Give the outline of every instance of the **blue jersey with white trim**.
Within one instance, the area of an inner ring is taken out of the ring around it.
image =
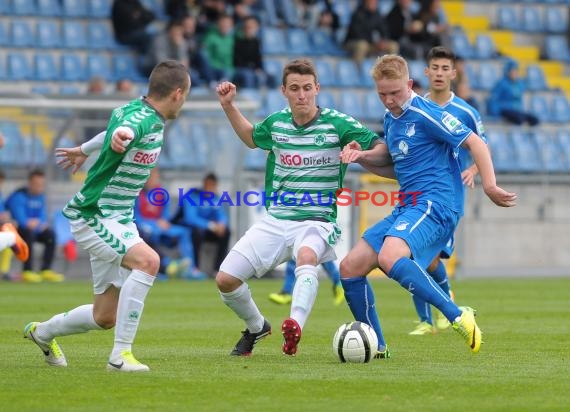
[[[402,192],[409,193],[417,193],[416,200],[437,202],[463,215],[464,197],[460,168],[456,156],[457,150],[472,131],[454,116],[434,103],[412,92],[412,96],[402,107],[403,111],[398,117],[394,117],[389,111],[386,115],[384,121],[385,140],[394,164],[394,170]]]
[[[478,111],[464,100],[457,96],[452,91],[450,100],[440,107],[453,115],[474,132],[487,144],[487,141],[481,117]],[[472,159],[468,150],[459,146],[457,156],[461,171],[462,171],[469,167],[472,163]],[[429,93],[424,96],[429,99]]]

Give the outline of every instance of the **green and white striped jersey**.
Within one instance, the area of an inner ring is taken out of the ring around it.
[[[340,162],[339,155],[343,147],[351,141],[357,141],[363,149],[368,149],[372,141],[377,138],[376,134],[348,115],[331,109],[321,109],[314,120],[303,126],[295,125],[290,108],[286,108],[269,116],[263,121],[254,125],[253,138],[255,144],[260,148],[269,151],[266,168],[265,183],[265,206],[269,214],[279,219],[300,220],[308,220],[315,219],[336,222],[336,192],[341,188],[347,165]]]
[[[120,223],[126,224],[133,221],[133,211],[135,201],[147,180],[151,169],[156,166],[163,142],[164,119],[157,111],[140,98],[132,101],[125,105],[114,110],[109,121],[103,146],[100,155],[89,171],[85,182],[82,188],[68,203],[63,210],[63,214],[70,219],[100,217],[116,219]],[[120,154],[115,152],[110,148],[112,134],[118,127],[127,127],[133,131],[134,137],[127,147],[127,152]]]

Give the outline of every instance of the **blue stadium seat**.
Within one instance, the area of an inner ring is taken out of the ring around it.
[[[59,94],[61,95],[74,96],[81,94],[81,91],[77,86],[62,84],[59,89]]]
[[[542,95],[531,95],[528,101],[528,107],[529,111],[537,116],[541,122],[548,122],[551,120],[550,111],[550,107],[546,96]]]
[[[34,56],[35,74],[35,78],[40,81],[53,80],[58,80],[60,76],[57,65],[54,58],[53,54],[49,53],[39,53]]]
[[[81,81],[87,79],[85,68],[78,54],[70,53],[62,53],[60,60],[60,67],[62,80],[69,81]]]
[[[88,17],[87,0],[62,0],[62,13],[64,17]]]
[[[126,78],[136,82],[141,81],[145,81],[147,80],[138,70],[136,66],[136,61],[134,56],[130,54],[124,54],[113,54],[112,58],[113,66],[113,76],[115,80]]]
[[[517,129],[511,130],[511,138],[515,150],[517,171],[522,172],[542,172],[543,166],[541,157],[536,155],[540,153],[534,134],[525,133]]]
[[[493,39],[489,35],[479,34],[475,40],[475,57],[479,59],[489,59],[493,58],[497,55],[497,51]]]
[[[329,91],[327,91],[321,90],[317,96],[317,102],[320,107],[323,108],[335,109],[337,105],[335,101],[335,98],[333,94]]]
[[[36,9],[36,5],[35,1],[31,0],[12,0],[12,7],[11,14],[21,16],[34,15],[37,13]]]
[[[42,95],[48,95],[53,94],[53,90],[49,85],[45,84],[40,84],[42,85],[35,85],[31,87],[31,92],[35,94]]]
[[[283,30],[278,28],[270,27],[264,27],[261,32],[261,41],[262,49],[263,53],[268,54],[286,54],[289,52],[285,34]]]
[[[267,155],[266,151],[257,148],[255,149],[248,149],[245,156],[244,163],[246,169],[251,170],[264,170],[266,165]]]
[[[479,81],[479,74],[477,70],[475,68],[473,64],[466,63],[464,66],[465,71],[469,84],[472,89],[477,90],[480,88]]]
[[[339,18],[340,25],[343,27],[347,27],[349,25],[351,17],[353,12],[351,2],[345,1],[334,1],[333,6],[334,11],[338,14]]]
[[[510,5],[503,5],[498,8],[497,13],[497,25],[499,29],[503,29],[516,31],[520,30],[520,25],[516,11],[514,7]]]
[[[543,91],[549,89],[545,79],[544,73],[540,65],[531,64],[527,66],[526,72],[526,76],[525,81],[527,90],[532,91]]]
[[[169,159],[173,167],[182,168],[191,168],[198,160],[196,156],[187,132],[183,127],[180,121],[178,121],[171,124],[171,125],[167,130],[167,137],[168,145],[166,145]]]
[[[509,136],[504,133],[501,129],[488,129],[486,134],[491,151],[494,167],[497,172],[512,172],[516,169],[515,154]]]
[[[280,82],[282,77],[283,67],[283,65],[280,60],[276,59],[268,58],[264,58],[263,62],[264,70],[269,74],[273,75],[278,82]]]
[[[305,30],[294,28],[286,30],[286,33],[289,53],[295,55],[312,55],[312,48],[309,42],[309,39]],[[289,3],[288,1],[283,3]]]
[[[87,60],[86,69],[88,78],[100,77],[106,80],[113,80],[114,78],[109,59],[109,56],[106,54],[90,54],[87,56]]]
[[[483,64],[480,66],[478,80],[478,85],[481,90],[490,90],[496,83],[500,79],[499,69],[495,65],[491,64]]]
[[[358,69],[354,61],[350,60],[339,60],[336,65],[336,77],[338,82],[337,85],[343,87],[360,87],[364,85],[361,82],[361,77]]]
[[[63,41],[62,46],[65,48],[83,48],[92,47],[88,43],[84,25],[82,21],[76,20],[64,20],[62,28],[62,33]]]
[[[54,20],[43,20],[37,22],[36,29],[36,46],[43,48],[58,48],[62,46],[61,38],[60,27],[58,22]]]
[[[544,20],[544,27],[547,32],[557,34],[561,33],[565,33],[568,29],[568,25],[570,24],[568,20],[568,13],[564,12],[561,13],[561,9],[553,7],[548,7],[545,9]]]
[[[370,72],[372,68],[375,63],[376,59],[368,58],[363,60],[360,66],[360,73],[361,83],[366,87],[375,87],[375,84]]]
[[[570,51],[569,46],[567,40],[564,36],[558,35],[548,35],[545,39],[544,51],[547,58],[551,60],[560,60],[566,62],[570,62]]]
[[[556,138],[559,144],[562,149],[562,151],[567,157],[568,164],[570,167],[570,130],[566,129],[558,129],[556,133]]]
[[[92,21],[88,23],[87,29],[88,39],[89,44],[92,49],[111,49],[115,47],[115,42],[110,23],[107,21]]]
[[[344,113],[357,119],[362,119],[365,117],[365,113],[360,93],[356,92],[351,92],[349,93],[340,93],[339,99],[338,110]]]
[[[451,38],[451,46],[455,54],[464,58],[465,59],[478,58],[476,51],[474,47],[470,42],[466,34],[462,31],[457,31],[457,30],[452,33]]]
[[[0,21],[0,46],[5,46],[10,44],[11,42],[10,35],[4,23],[4,21]]]
[[[277,11],[275,5],[274,0],[261,0],[262,10],[263,8],[264,19],[268,26],[276,26],[279,24],[279,20],[277,16]]]
[[[192,120],[189,125],[188,132],[196,158],[194,167],[207,167],[207,165],[212,164],[213,157],[212,154],[212,145],[208,138],[210,134],[209,133],[208,128],[203,122]]]
[[[90,17],[99,18],[109,18],[111,15],[111,9],[112,7],[111,0],[89,0],[88,13]]]
[[[7,73],[5,56],[4,54],[0,54],[0,81],[6,80],[7,76]]]
[[[426,81],[426,77],[424,71],[426,66],[425,62],[418,60],[411,60],[408,62],[409,72],[410,78],[421,83],[425,87],[427,82]]]
[[[37,0],[37,12],[39,16],[55,17],[59,17],[62,15],[61,4],[60,0]]]
[[[328,87],[336,87],[337,83],[332,65],[328,60],[322,59],[315,59],[314,63],[317,73],[319,82],[321,86]]]
[[[299,21],[296,7],[295,2],[291,1],[279,1],[276,3],[278,8],[278,12],[282,17],[285,24],[290,27],[295,27],[299,25]]]
[[[316,29],[317,30],[312,30],[309,34],[312,47],[312,54],[315,55],[338,56],[346,56],[347,54],[343,49],[339,47],[335,40],[331,35],[324,31]]]
[[[533,6],[523,6],[521,12],[520,20],[521,28],[524,31],[532,33],[537,33],[543,31],[543,27],[541,15],[539,7]]]
[[[25,53],[15,52],[10,52],[7,57],[7,74],[8,79],[13,80],[29,80],[33,79],[33,71],[28,58]]]
[[[22,164],[22,154],[23,150],[22,137],[17,124],[8,121],[0,123],[0,132],[5,136],[5,144],[0,153],[0,163],[4,166],[18,166]]]
[[[264,113],[264,117],[270,114],[281,110],[288,107],[288,103],[280,91],[276,90],[268,90],[265,99],[265,104],[263,105]]]
[[[566,123],[570,122],[570,105],[565,95],[561,94],[553,97],[551,101],[551,120],[557,123]]]
[[[22,19],[13,19],[11,25],[11,41],[10,45],[13,47],[31,47],[35,45],[34,35],[29,21]]]
[[[557,136],[548,134],[539,130],[538,129],[535,133],[541,152],[542,161],[545,171],[553,173],[556,173],[568,171],[568,159],[566,155],[558,141]]]
[[[369,121],[382,122],[386,113],[386,109],[379,97],[376,91],[371,90],[364,93],[364,118]]]
[[[44,165],[47,161],[47,151],[40,139],[35,137],[27,137],[22,140],[23,144],[23,158],[26,165],[35,166],[39,166]]]

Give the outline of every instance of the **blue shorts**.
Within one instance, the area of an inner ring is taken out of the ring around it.
[[[455,244],[454,243],[454,237],[452,234],[452,236],[447,242],[445,246],[441,251],[439,256],[443,259],[449,259],[452,255],[454,251]]]
[[[365,231],[362,237],[378,254],[387,235],[404,239],[411,251],[412,257],[422,268],[427,268],[433,259],[441,252],[452,237],[459,220],[459,214],[436,203],[430,202],[420,202],[416,205],[410,205],[402,207],[396,207],[390,215]]]

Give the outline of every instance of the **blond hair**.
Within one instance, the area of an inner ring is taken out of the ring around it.
[[[386,54],[378,58],[370,71],[370,74],[374,80],[388,79],[391,80],[402,79],[409,80],[409,74],[407,62],[401,56],[392,54]]]

